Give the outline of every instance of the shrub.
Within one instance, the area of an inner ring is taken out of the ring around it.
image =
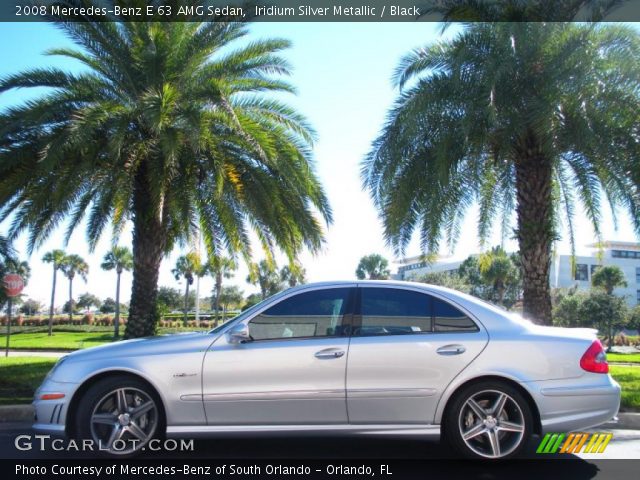
[[[82,324],[91,325],[93,325],[95,320],[94,317],[93,313],[88,313],[84,315],[82,319]]]
[[[614,345],[617,346],[629,346],[630,344],[628,338],[624,333],[620,333],[620,334],[614,337]]]

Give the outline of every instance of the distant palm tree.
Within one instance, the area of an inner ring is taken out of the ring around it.
[[[184,313],[183,322],[186,327],[187,323],[189,306],[189,290],[194,281],[195,277],[199,275],[203,268],[198,254],[194,252],[191,252],[178,258],[175,267],[172,271],[176,280],[179,280],[182,276],[186,281],[184,301]]]
[[[28,250],[40,247],[62,220],[68,218],[67,237],[80,225],[85,212],[89,247],[94,248],[109,223],[117,235],[129,220],[133,225],[133,280],[126,338],[153,335],[158,320],[157,295],[161,258],[177,244],[190,242],[199,230],[208,253],[216,252],[221,244],[248,261],[251,257],[250,233],[254,232],[268,256],[278,247],[292,260],[304,246],[318,252],[324,240],[319,216],[330,223],[331,210],[312,163],[311,150],[315,135],[304,117],[279,99],[295,89],[281,77],[290,74],[290,64],[279,54],[291,44],[281,39],[257,39],[247,42],[248,24],[241,22],[124,22],[116,16],[105,22],[58,22],[79,49],[55,48],[48,53],[71,58],[87,67],[76,74],[52,67],[32,69],[0,78],[0,93],[18,88],[47,87],[47,94],[15,107],[3,109],[0,118],[0,221],[12,215],[11,240],[26,230]],[[67,0],[64,4],[84,6],[84,0]],[[174,7],[193,3],[187,0],[175,0]],[[100,3],[108,7],[121,2],[106,0]]]
[[[283,287],[281,278],[273,264],[265,260],[256,263],[249,264],[249,274],[246,279],[247,283],[259,286],[261,298],[263,300],[269,296],[274,294],[283,289]]]
[[[125,271],[130,271],[133,267],[133,256],[130,250],[126,247],[114,246],[105,256],[101,265],[101,269],[109,271],[115,269],[117,275],[115,307],[114,332],[114,337],[119,338],[120,309],[120,288],[121,274]]]
[[[234,272],[237,268],[237,264],[233,258],[215,255],[210,257],[209,258],[206,267],[206,271],[212,275],[214,279],[213,300],[213,305],[216,319],[217,319],[220,307],[220,296],[222,292],[223,280],[224,278],[228,279],[232,277]]]
[[[388,261],[382,255],[376,254],[371,254],[361,258],[356,270],[356,275],[358,279],[383,280],[388,279],[390,275],[390,271],[388,268]]]
[[[608,266],[602,266],[596,269],[592,276],[592,285],[603,289],[608,295],[612,295],[615,288],[620,287],[627,287],[626,279],[623,271],[617,266],[612,265]]]
[[[55,297],[57,278],[57,273],[61,268],[62,263],[65,257],[65,253],[63,250],[55,249],[45,254],[41,260],[45,263],[51,263],[53,268],[53,276],[50,307],[49,311],[48,334],[50,337],[52,334]]]
[[[60,268],[69,281],[69,322],[72,323],[73,319],[74,302],[73,299],[73,281],[76,275],[78,275],[86,282],[89,269],[88,265],[83,258],[75,254],[66,255],[62,261]]]
[[[500,218],[504,237],[511,233],[511,219],[515,209],[522,271],[524,315],[547,325],[552,321],[549,279],[552,243],[559,237],[559,222],[564,214],[573,246],[574,209],[579,200],[599,237],[602,207],[601,190],[612,205],[629,211],[636,230],[640,235],[640,195],[630,173],[637,170],[638,147],[637,136],[640,106],[640,37],[634,29],[621,26],[601,26],[559,23],[472,23],[453,40],[417,49],[403,58],[393,77],[401,93],[363,165],[363,179],[381,215],[386,239],[402,254],[417,229],[420,233],[422,251],[437,252],[443,236],[452,246],[460,235],[460,226],[469,205],[479,202],[479,235],[483,243],[488,237],[495,217]]]
[[[519,280],[519,274],[518,269],[509,256],[501,247],[494,247],[493,249],[480,255],[478,259],[478,265],[481,276],[485,283],[489,284],[497,296],[497,300],[499,304],[504,306],[504,301],[505,293],[509,285],[517,284]]]
[[[285,265],[280,271],[281,280],[289,285],[289,287],[293,287],[297,285],[306,283],[306,269],[296,260],[289,265]]]
[[[596,269],[592,276],[592,285],[595,287],[602,288],[609,297],[613,296],[614,289],[618,287],[627,287],[626,279],[623,271],[617,266],[611,265],[609,266],[602,266]],[[611,351],[613,343],[613,320],[612,316],[609,316],[607,324],[608,324],[608,346],[607,351]]]

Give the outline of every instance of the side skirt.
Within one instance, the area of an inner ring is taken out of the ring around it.
[[[409,435],[435,437],[440,437],[440,425],[398,424],[357,425],[348,424],[344,425],[258,425],[236,426],[227,425],[185,426],[168,426],[166,430],[167,437],[178,438],[196,438],[232,435],[262,434],[267,435],[289,434],[293,433],[303,435]]]

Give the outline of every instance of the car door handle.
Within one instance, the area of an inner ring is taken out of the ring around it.
[[[317,352],[315,353],[315,357],[321,359],[327,359],[338,358],[342,357],[345,353],[345,351],[334,348],[328,348],[330,349],[325,349]]]
[[[448,356],[455,355],[463,354],[466,350],[465,346],[454,344],[452,345],[446,345],[439,348],[435,351],[439,354]]]

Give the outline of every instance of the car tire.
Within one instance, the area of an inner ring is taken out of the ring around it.
[[[156,392],[144,382],[132,377],[119,375],[99,380],[86,391],[80,400],[76,416],[77,436],[83,440],[92,440],[93,451],[106,456],[130,457],[139,454],[152,439],[159,438],[164,434],[165,422],[160,400]]]
[[[520,392],[506,382],[496,381],[482,381],[466,386],[455,395],[444,419],[444,436],[453,448],[464,457],[497,460],[515,457],[525,448],[533,432],[533,418],[529,404]]]

